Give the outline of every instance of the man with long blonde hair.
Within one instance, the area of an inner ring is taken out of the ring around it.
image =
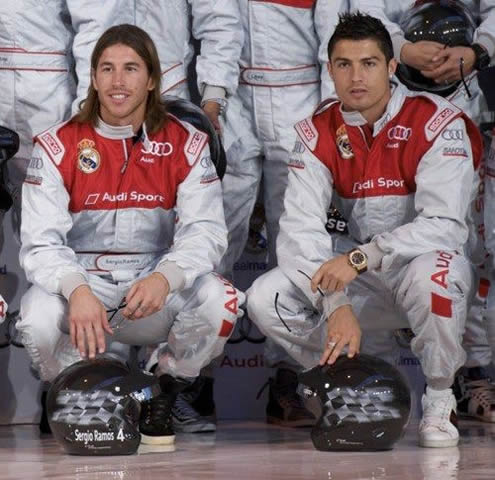
[[[132,25],[120,25],[108,29],[97,42],[91,60],[92,83],[80,113],[66,123],[54,127],[37,136],[34,153],[37,169],[30,168],[23,189],[23,209],[21,263],[32,285],[21,301],[22,320],[18,325],[24,343],[43,379],[50,381],[65,367],[81,358],[91,358],[106,351],[108,341],[144,345],[168,342],[157,368],[162,394],[145,404],[140,424],[143,442],[169,444],[174,440],[170,411],[177,394],[197,376],[201,368],[221,353],[236,320],[238,293],[229,283],[212,273],[225,250],[227,243],[220,183],[209,154],[208,135],[168,114],[160,98],[160,66],[155,46],[146,32]]]

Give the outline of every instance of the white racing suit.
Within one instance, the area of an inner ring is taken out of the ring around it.
[[[472,192],[468,223],[470,228],[467,255],[476,267],[477,280],[478,288],[468,315],[464,340],[467,356],[466,367],[487,366],[491,360],[491,352],[487,337],[486,330],[489,326],[485,324],[484,313],[490,282],[490,268],[491,260],[487,258],[487,254],[484,243],[484,221],[483,217],[485,168],[483,164],[478,170]],[[402,17],[415,2],[410,0],[350,0],[350,9],[357,9],[378,18],[385,24],[391,35],[396,59],[400,61],[401,48],[407,41],[399,25]],[[473,41],[485,47],[491,58],[495,53],[495,0],[490,0],[461,1],[473,16],[478,25]],[[486,102],[478,84],[475,71],[465,79],[472,97],[469,97],[461,81],[455,92],[447,98],[458,107],[478,125],[487,120],[487,107]]]
[[[150,35],[156,45],[162,68],[162,93],[177,96],[188,99],[190,95],[187,86],[188,68],[193,56],[192,36],[201,42],[201,52],[196,59],[196,69],[199,91],[203,99],[214,98],[222,98],[233,93],[237,87],[239,71],[238,61],[243,39],[243,34],[240,22],[237,1],[227,0],[115,0],[113,24],[128,23],[141,27]]]
[[[47,3],[34,0],[3,0],[0,4],[0,83],[2,87],[0,98],[0,124],[12,129],[19,134],[21,142],[18,154],[7,163],[6,185],[13,197],[16,216],[20,217],[20,191],[33,146],[33,137],[54,124],[63,121],[70,115],[71,104],[76,97],[85,98],[90,78],[90,56],[95,43],[110,21],[109,2],[103,7],[101,1],[87,0],[53,0]]]
[[[495,128],[492,133],[492,141],[486,159],[486,171],[485,184],[486,192],[485,220],[486,247],[490,255],[491,263],[491,281],[494,282],[495,262],[495,178]],[[487,304],[487,309],[486,313],[488,321],[487,331],[488,335],[488,343],[491,347],[492,351],[492,358],[495,358],[495,289],[489,289]]]
[[[70,345],[67,322],[67,300],[75,288],[86,283],[109,310],[118,307],[132,284],[156,270],[168,279],[171,291],[162,310],[154,315],[132,322],[125,320],[119,311],[113,319],[114,335],[108,340],[134,344],[151,344],[168,341],[165,353],[160,359],[161,371],[187,379],[197,376],[201,367],[220,354],[236,320],[238,300],[237,292],[228,282],[212,273],[225,250],[227,242],[220,183],[209,155],[207,135],[170,116],[163,129],[148,136],[144,127],[141,135],[134,137],[131,127],[111,127],[100,121],[97,128],[71,121],[48,130],[37,137],[33,157],[23,188],[23,219],[21,231],[21,263],[32,286],[21,300],[21,320],[17,325],[29,354],[44,380],[52,380],[59,371],[79,358],[77,351]]]
[[[339,306],[351,303],[363,330],[362,352],[367,352],[366,338],[374,336],[372,331],[389,330],[408,325],[416,334],[411,348],[418,357],[429,384],[437,389],[450,388],[456,370],[465,363],[465,355],[461,344],[468,304],[473,288],[473,274],[470,264],[462,253],[468,234],[466,222],[467,204],[463,201],[470,193],[474,174],[473,151],[479,160],[481,143],[476,127],[454,106],[440,97],[412,92],[396,84],[384,115],[370,129],[359,112],[342,112],[338,101],[325,105],[312,117],[297,124],[298,139],[291,155],[289,183],[277,246],[279,267],[259,278],[248,291],[248,314],[266,335],[271,336],[305,367],[315,366],[321,356],[327,336],[326,318]],[[357,245],[368,254],[368,271],[352,281],[346,291],[323,295],[311,292],[310,279],[324,262],[335,256],[331,239],[325,229],[328,207],[332,201],[348,221],[349,235],[344,245],[335,246],[347,250]],[[445,132],[460,132],[454,140],[445,140]],[[472,149],[467,133],[472,137]]]
[[[347,0],[326,1],[320,0],[276,0],[258,1],[240,0],[239,5],[245,38],[240,60],[241,68],[239,86],[235,95],[230,98],[223,129],[225,150],[227,155],[227,170],[223,181],[226,221],[229,232],[229,245],[227,253],[222,261],[221,272],[230,277],[235,263],[241,255],[248,237],[249,222],[260,188],[260,182],[263,175],[263,196],[268,237],[269,267],[276,265],[275,250],[275,240],[279,229],[278,222],[283,210],[283,198],[287,180],[287,158],[295,140],[294,123],[311,114],[323,98],[333,93],[333,85],[326,69],[328,40],[338,20],[338,13],[346,10]]]

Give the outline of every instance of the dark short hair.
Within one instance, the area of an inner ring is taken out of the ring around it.
[[[111,27],[102,34],[96,44],[91,57],[91,71],[96,72],[99,61],[105,49],[118,44],[124,45],[132,48],[145,63],[148,73],[154,82],[154,89],[149,92],[146,107],[145,120],[148,133],[154,133],[162,127],[166,120],[166,109],[160,95],[161,85],[161,69],[158,54],[154,43],[148,34],[139,27],[128,24],[122,24]],[[100,105],[97,92],[91,81],[87,97],[82,103],[81,110],[74,120],[81,123],[89,123],[95,126],[98,120]]]
[[[339,15],[339,21],[328,43],[328,52],[329,60],[337,42],[341,40],[364,40],[368,39],[375,40],[386,59],[387,63],[394,57],[392,40],[388,31],[382,22],[376,18],[358,11],[350,13],[344,13]]]

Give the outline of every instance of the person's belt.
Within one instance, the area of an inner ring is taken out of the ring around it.
[[[99,274],[104,274],[119,271],[140,271],[152,265],[162,254],[158,252],[148,253],[105,253],[83,252],[76,252],[77,258],[80,265],[89,272]]]
[[[69,72],[69,62],[67,56],[64,52],[46,52],[28,51],[21,48],[0,47],[0,70],[16,70],[58,72]]]
[[[177,85],[187,80],[187,73],[185,69],[184,65],[181,61],[180,63],[170,64],[161,64],[162,72],[162,77],[161,94],[165,94],[172,89]]]
[[[319,66],[314,65],[305,66],[281,69],[259,68],[251,67],[241,68],[240,77],[240,84],[245,84],[253,86],[276,87],[281,87],[319,83],[320,81],[320,75]]]

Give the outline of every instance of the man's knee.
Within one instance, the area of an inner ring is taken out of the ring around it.
[[[242,313],[240,307],[244,302],[245,295],[233,286],[230,281],[217,274],[211,274],[203,277],[199,280],[199,286],[197,294],[201,304],[200,309],[206,321],[209,322],[213,329],[217,331],[220,337],[230,337],[233,330],[237,319]]]
[[[259,276],[246,293],[247,297],[247,310],[249,318],[257,325],[259,329],[269,335],[274,326],[278,327],[280,322],[277,315],[278,305],[278,298],[281,294],[283,298],[288,296],[291,297],[290,290],[292,285],[279,268],[274,268],[260,277]]]
[[[432,313],[442,316],[450,317],[453,303],[467,303],[471,295],[473,286],[473,272],[466,258],[454,252],[436,251],[417,257],[409,266],[402,284],[402,295],[405,301],[419,302],[425,305],[430,305]]]
[[[26,334],[34,339],[39,341],[46,338],[53,338],[58,334],[60,325],[67,313],[67,302],[63,297],[56,295],[50,294],[36,286],[31,286],[21,299],[20,314],[20,318],[15,327],[21,332],[23,339]]]

